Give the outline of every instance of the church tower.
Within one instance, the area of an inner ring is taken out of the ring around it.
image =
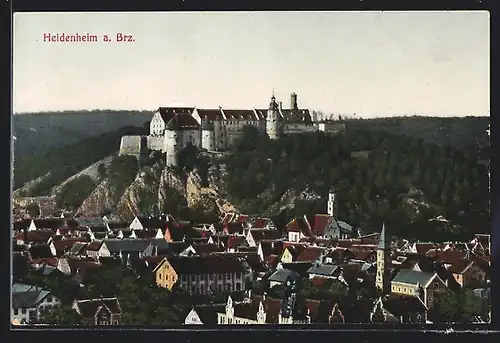
[[[389,237],[386,232],[385,223],[383,223],[377,250],[376,263],[377,270],[376,277],[376,288],[384,293],[390,293],[390,277],[391,273],[390,256],[390,241]]]
[[[177,152],[178,147],[177,142],[177,123],[175,115],[166,125],[165,132],[165,140],[166,162],[166,166],[177,166]]]
[[[331,187],[328,194],[327,210],[327,214],[337,219],[336,207],[335,200],[335,192],[333,187]]]
[[[274,94],[273,95],[269,107],[266,120],[266,132],[270,139],[276,139],[279,137],[280,125],[280,120],[279,107],[276,101]]]

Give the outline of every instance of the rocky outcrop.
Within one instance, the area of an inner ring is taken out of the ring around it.
[[[117,197],[107,179],[100,183],[87,199],[81,205],[76,212],[77,216],[91,217],[95,217],[100,216],[104,213],[111,212],[115,209],[116,203],[113,199],[116,199]]]
[[[218,197],[216,192],[212,188],[208,187],[203,187],[201,178],[198,172],[194,170],[187,175],[186,188],[186,198],[189,208],[199,208],[206,212],[214,213],[215,212],[220,211],[218,203]]]
[[[51,191],[51,195],[56,195],[61,190],[64,185],[73,180],[79,177],[84,176],[89,176],[93,181],[97,183],[102,180],[98,170],[100,164],[103,164],[107,169],[113,159],[113,156],[109,156],[105,158],[94,163],[85,169],[78,173],[70,177],[60,184],[54,187]]]
[[[163,209],[165,206],[165,201],[167,197],[171,196],[170,192],[175,192],[185,198],[186,196],[186,191],[185,182],[182,175],[180,175],[170,168],[166,167],[161,173],[159,182],[157,190],[157,196],[158,208]]]
[[[45,175],[35,179],[28,182],[20,188],[14,191],[13,193],[13,197],[22,197],[29,196],[32,189],[34,187],[52,174],[49,172]]]
[[[152,167],[145,167],[140,170],[135,180],[129,185],[120,199],[116,207],[116,214],[121,218],[125,220],[132,220],[136,215],[140,215],[153,212],[157,204],[157,190],[159,186],[161,173],[162,174],[163,169],[159,164]]]

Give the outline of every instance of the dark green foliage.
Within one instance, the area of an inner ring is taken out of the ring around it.
[[[87,297],[116,296],[119,300],[122,311],[122,316],[123,324],[136,325],[142,325],[180,324],[189,311],[186,305],[182,303],[168,290],[156,286],[151,272],[145,271],[143,275],[137,276],[134,272],[119,265],[115,267],[104,267],[93,269],[86,276],[85,282],[87,290]]]
[[[346,286],[339,281],[335,280],[325,279],[322,286],[313,285],[310,280],[306,280],[303,285],[301,292],[301,296],[304,298],[316,300],[326,300],[338,301],[346,298],[348,294]]]
[[[41,312],[41,315],[39,321],[40,323],[52,325],[77,325],[81,324],[82,320],[81,316],[73,309],[69,306],[62,306],[60,307],[55,307],[49,310],[45,310]]]
[[[190,144],[183,149],[178,153],[178,166],[177,166],[179,170],[190,171],[196,169],[201,178],[202,182],[202,186],[206,186],[208,183],[208,177],[209,159],[205,155],[201,154],[201,151],[196,147]]]
[[[490,302],[486,299],[476,296],[471,289],[465,289],[458,292],[448,291],[437,297],[436,309],[438,316],[437,320],[443,322],[456,322],[469,323],[473,322],[475,317],[478,316],[484,320],[488,318],[489,306]]]
[[[168,187],[165,191],[166,196],[163,203],[163,208],[160,210],[164,213],[169,213],[175,217],[182,218],[188,218],[190,211],[186,198],[174,189]]]
[[[59,208],[69,209],[74,210],[78,208],[83,202],[92,192],[95,188],[96,184],[90,176],[86,175],[82,175],[70,181],[63,185],[60,191],[56,197],[56,201]]]
[[[480,148],[470,144],[462,149],[430,143],[423,139],[402,134],[394,134],[349,126],[342,134],[332,135],[320,132],[286,136],[273,142],[261,137],[255,144],[255,151],[237,151],[224,159],[228,173],[226,184],[231,201],[243,208],[244,212],[266,213],[270,204],[274,204],[290,188],[300,192],[307,188],[322,196],[321,200],[297,202],[295,207],[278,214],[275,209],[274,214],[283,217],[281,221],[286,223],[292,216],[300,216],[308,212],[324,213],[326,208],[326,196],[329,188],[334,185],[336,192],[338,218],[369,232],[378,231],[384,221],[395,236],[435,241],[469,239],[478,229],[490,227],[488,176],[486,167],[477,163]],[[366,159],[350,158],[353,152],[370,150]],[[439,215],[443,215],[452,223],[428,222]],[[479,141],[485,137],[476,137]]]
[[[141,129],[136,127],[125,127],[115,131],[106,133],[71,144],[64,147],[50,150],[46,152],[37,153],[22,159],[16,159],[14,179],[14,189],[20,188],[27,182],[38,178],[48,174],[44,179],[33,188],[29,195],[33,196],[40,195],[47,195],[52,188],[83,169],[96,162],[108,156],[116,154],[119,148],[120,140],[123,135],[136,135],[141,134]]]
[[[36,203],[31,203],[27,205],[26,208],[27,213],[32,217],[37,217],[39,216],[41,212],[40,213],[40,208],[38,204]]]
[[[120,197],[128,186],[133,182],[137,175],[139,168],[137,158],[133,156],[124,155],[122,156],[118,156],[113,159],[110,164],[108,172],[108,181],[111,188],[114,196],[114,201],[118,201]]]
[[[107,177],[107,169],[104,163],[102,163],[98,165],[98,173],[100,178],[103,179]]]
[[[91,111],[81,110],[79,111],[48,112],[15,114],[13,117],[13,125],[14,133],[18,139],[15,146],[16,158],[19,160],[34,154],[39,154],[49,150],[61,148],[67,145],[75,143],[88,138],[117,130],[123,127],[130,126],[136,127],[145,133],[149,132],[149,122],[154,114],[150,111],[135,111],[93,110]]]

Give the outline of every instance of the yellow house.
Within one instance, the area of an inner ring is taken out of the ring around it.
[[[452,266],[451,271],[456,282],[462,287],[466,287],[470,285],[477,285],[486,282],[486,273],[485,269],[480,266],[476,261],[461,260]]]
[[[155,280],[158,287],[166,288],[172,290],[178,279],[178,276],[175,270],[165,257],[156,267],[153,271],[155,274]]]
[[[418,296],[429,309],[433,307],[435,298],[437,294],[445,290],[447,286],[443,280],[435,273],[431,273],[413,270],[405,270],[403,269],[398,272],[391,282],[391,293],[405,295]]]
[[[285,248],[281,257],[280,260],[281,263],[292,263],[293,261],[293,256],[288,247],[286,248]]]

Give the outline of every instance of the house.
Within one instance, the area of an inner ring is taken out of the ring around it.
[[[278,268],[268,279],[269,284],[269,288],[271,288],[278,285],[284,285],[288,283],[294,283],[298,281],[299,279],[299,275],[295,272],[288,269],[282,268]]]
[[[427,320],[427,315],[428,309],[419,296],[396,294],[390,294],[378,298],[375,302],[369,316],[370,316],[370,322],[375,323],[385,322],[386,323],[404,323],[425,324]]]
[[[262,324],[281,324],[280,318],[281,318],[280,314],[282,306],[280,299],[274,299],[263,296],[253,296],[250,301],[236,302],[229,296],[224,310],[217,313],[218,317],[217,324],[237,324],[241,325]]]
[[[194,306],[187,315],[184,320],[184,325],[213,325],[218,324],[218,312],[222,312],[225,308],[225,304],[220,305],[218,304],[213,305],[211,304],[209,305],[202,305]]]
[[[164,263],[156,268],[157,278],[161,281],[157,286],[166,288],[176,283],[188,292],[192,294],[213,294],[244,290],[244,281],[246,270],[243,258],[229,254],[210,254],[212,255],[183,257],[172,257],[165,259]],[[165,280],[167,276],[170,281]],[[162,273],[161,278],[158,273]]]
[[[153,271],[155,275],[156,284],[158,287],[165,288],[169,290],[172,290],[178,279],[178,274],[167,259],[168,258],[163,258],[161,262],[157,264]]]
[[[312,237],[313,235],[310,228],[309,224],[305,218],[300,217],[292,219],[285,227],[285,231],[287,236],[287,241],[299,243],[302,238],[308,237]]]
[[[60,305],[60,301],[48,291],[35,286],[15,283],[12,287],[12,307],[11,316],[12,320],[16,319],[22,324],[38,323],[41,313],[45,310],[49,310],[54,307]]]
[[[434,305],[436,295],[443,292],[447,287],[444,281],[440,278],[436,272],[432,273],[412,270],[407,270],[403,269],[398,272],[391,281],[391,292],[395,294],[418,296],[423,300],[423,302],[428,309],[432,309]]]
[[[263,240],[277,240],[281,238],[281,236],[280,232],[276,230],[264,229],[249,229],[247,233],[246,238],[249,247],[254,247],[258,246],[259,242]]]
[[[486,283],[486,278],[487,274],[486,265],[478,263],[477,259],[470,260],[464,259],[458,260],[458,262],[451,266],[450,270],[455,280],[461,287],[476,286]]]
[[[158,229],[164,229],[167,223],[171,221],[175,221],[175,219],[169,215],[165,219],[161,219],[157,217],[138,217],[136,216],[130,224],[129,227],[131,230]]]
[[[49,245],[50,250],[51,250],[53,256],[60,257],[69,252],[74,244],[78,242],[84,242],[84,240],[80,238],[72,238],[70,239],[63,239],[56,241],[53,240]]]
[[[18,245],[39,244],[48,244],[49,238],[50,240],[54,233],[55,232],[47,230],[38,230],[27,230],[23,232],[16,234],[14,238]]]
[[[72,307],[82,318],[84,323],[88,325],[117,325],[121,324],[121,319],[122,311],[118,300],[116,297],[110,298],[90,299],[74,300]]]
[[[169,243],[174,242],[180,242],[188,240],[195,238],[202,238],[201,232],[192,227],[192,225],[186,223],[174,222],[167,222],[165,226],[165,231],[164,236],[165,240]]]

